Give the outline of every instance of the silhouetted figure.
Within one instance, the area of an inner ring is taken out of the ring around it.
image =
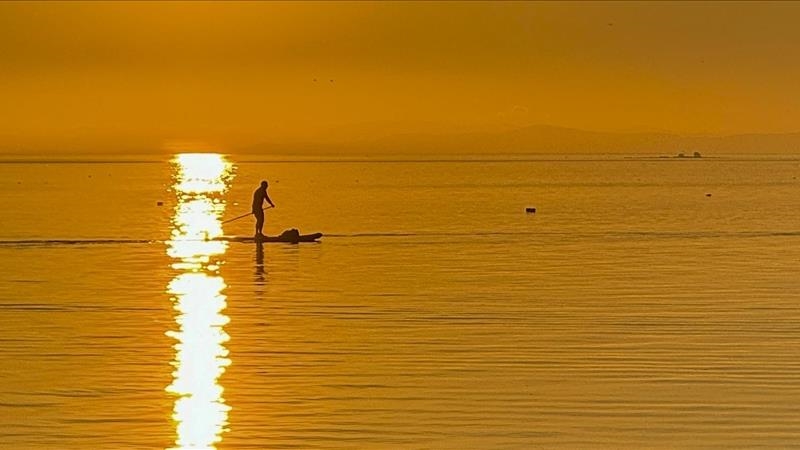
[[[258,239],[263,237],[262,231],[265,219],[265,215],[263,209],[263,204],[265,200],[271,207],[275,207],[274,203],[272,202],[267,193],[268,183],[267,181],[262,181],[259,188],[253,193],[252,214],[256,217],[255,234],[255,238]]]

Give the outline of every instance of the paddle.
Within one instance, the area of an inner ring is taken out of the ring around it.
[[[252,214],[252,212],[221,222],[224,224],[238,220],[248,216]],[[273,208],[273,206],[269,206],[269,207],[262,208],[262,210]]]

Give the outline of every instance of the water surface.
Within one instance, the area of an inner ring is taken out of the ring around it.
[[[525,161],[262,162],[205,156],[165,162],[0,164],[1,207],[6,212],[0,232],[0,447],[7,448],[665,448],[795,447],[800,440],[800,291],[795,270],[800,259],[800,161],[794,159],[632,160],[611,158]],[[252,192],[263,178],[271,180],[270,194],[278,207],[267,212],[267,232],[274,235],[287,228],[326,233],[320,244],[290,245],[203,241],[218,235],[250,235],[253,221],[220,222],[247,212]]]

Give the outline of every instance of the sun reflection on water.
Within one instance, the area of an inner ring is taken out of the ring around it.
[[[176,427],[175,449],[214,449],[226,430],[229,407],[225,402],[219,380],[231,362],[224,344],[230,339],[223,328],[230,320],[224,313],[226,306],[225,281],[217,272],[228,243],[212,240],[222,235],[221,218],[225,208],[223,196],[233,176],[233,165],[220,154],[179,154],[173,160],[176,172],[173,188],[178,200],[173,219],[173,228],[167,246],[167,254],[174,259],[172,267],[180,272],[168,285],[167,290],[174,304],[177,328],[165,333],[176,340],[173,379],[166,391],[177,396],[172,416]]]

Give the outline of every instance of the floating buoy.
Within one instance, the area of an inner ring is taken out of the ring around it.
[[[157,206],[163,206],[163,202],[162,201],[158,201],[157,204]]]
[[[526,213],[536,213],[536,208],[534,207],[526,207],[525,210]]]
[[[710,193],[706,193],[705,195],[706,197],[710,197],[713,195]]]

